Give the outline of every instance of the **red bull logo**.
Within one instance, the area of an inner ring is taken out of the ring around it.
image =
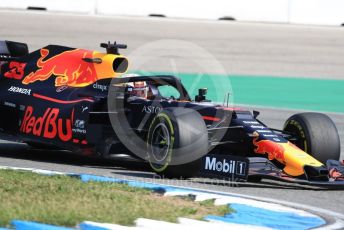
[[[63,142],[71,141],[72,137],[73,112],[71,113],[71,117],[66,119],[59,117],[60,111],[58,108],[47,108],[43,115],[43,116],[34,116],[34,110],[32,106],[27,106],[21,125],[20,130],[22,133],[29,134],[42,137],[49,139],[59,138]]]
[[[284,165],[283,171],[289,175],[295,176],[299,176],[304,174],[304,166],[309,165],[315,167],[319,167],[323,164],[317,160],[310,155],[305,152],[292,143],[288,141],[284,143],[275,142],[270,140],[262,140],[258,141],[259,137],[258,132],[254,132],[253,143],[255,147],[254,152],[260,154],[268,154],[268,160],[274,160],[274,159],[278,161]]]
[[[80,85],[90,84],[96,81],[97,79],[96,71],[93,63],[90,63],[82,61],[83,58],[92,58],[94,52],[86,50],[78,49],[67,51],[62,53],[45,60],[44,60],[49,54],[49,49],[41,49],[40,52],[41,56],[37,62],[38,71],[32,72],[23,79],[22,84],[28,84],[33,83],[37,81],[44,81],[51,77],[52,75],[56,75],[55,84],[56,87],[63,86],[72,86],[76,87]]]
[[[285,150],[283,146],[280,144],[276,142],[269,140],[263,140],[257,141],[259,137],[260,136],[257,136],[253,138],[253,143],[256,148],[254,149],[255,153],[262,154],[268,154],[268,158],[269,160],[273,160],[275,159],[280,161],[284,161],[285,159],[284,154]]]
[[[116,77],[119,73],[127,72],[128,62],[125,57],[118,55],[98,53],[97,52],[81,49],[77,49],[66,51],[49,58],[47,58],[49,54],[49,50],[44,48],[40,50],[41,57],[37,60],[37,70],[28,74],[22,81],[23,84],[30,84],[39,81],[44,81],[55,75],[55,86],[58,87],[64,86],[77,87],[83,87],[92,84],[101,79]],[[93,59],[98,59],[97,63],[92,62]],[[90,60],[92,61],[85,61]]]

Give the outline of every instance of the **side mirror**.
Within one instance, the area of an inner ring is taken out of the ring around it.
[[[200,88],[198,91],[198,95],[195,96],[195,100],[196,102],[200,102],[205,101],[209,102],[211,101],[206,99],[207,90],[209,89],[205,88]]]

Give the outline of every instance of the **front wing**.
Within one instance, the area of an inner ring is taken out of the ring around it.
[[[328,180],[308,180],[304,177],[293,177],[286,174],[271,161],[262,157],[242,157],[227,155],[215,155],[213,154],[204,156],[202,160],[202,167],[199,176],[211,178],[218,178],[227,179],[233,181],[259,181],[262,179],[266,179],[288,183],[291,183],[329,189],[344,189],[344,178],[335,180],[329,176]]]

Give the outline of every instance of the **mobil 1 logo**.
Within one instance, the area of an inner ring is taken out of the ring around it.
[[[218,178],[224,178],[232,180],[247,180],[248,174],[249,161],[247,158],[234,156],[229,156],[209,154],[204,156],[202,160],[202,165],[201,174],[205,176],[210,176]]]

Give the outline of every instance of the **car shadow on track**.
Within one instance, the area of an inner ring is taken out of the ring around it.
[[[134,177],[150,179],[160,179],[160,177],[156,174],[153,172],[149,171],[149,168],[144,168],[148,171],[144,172],[140,172],[134,171],[136,172],[129,172],[131,171],[127,172],[128,171],[124,172],[117,172],[114,174],[119,175],[130,177]]]
[[[324,189],[316,187],[294,184],[270,180],[263,180],[259,182],[240,182],[224,180],[216,180],[215,184],[213,180],[205,181],[204,178],[199,178],[193,182],[206,185],[212,185],[228,187],[237,188],[266,188],[270,189],[297,190],[313,190],[315,191],[324,190]]]
[[[135,179],[136,178],[140,178],[148,181],[157,183],[176,182],[176,184],[194,185],[212,186],[210,185],[226,187],[247,188],[261,188],[278,189],[301,190],[320,190],[322,189],[312,187],[267,180],[263,180],[259,183],[243,182],[235,182],[226,180],[210,178],[196,178],[184,180],[162,178],[156,174],[151,172],[149,167],[146,163],[138,162],[118,161],[120,160],[104,159],[79,155],[73,153],[69,151],[61,150],[52,150],[36,149],[24,144],[9,142],[0,143],[0,165],[1,163],[1,158],[25,160],[43,163],[50,163],[64,165],[84,167],[96,169],[108,169],[113,176],[118,175]],[[23,163],[19,166],[15,165],[17,167],[23,167]]]
[[[124,162],[98,158],[94,157],[85,156],[76,154],[72,152],[63,150],[50,150],[33,148],[25,144],[7,142],[3,143],[0,143],[0,158],[6,158],[13,159],[28,160],[43,163],[51,163],[64,165],[79,166],[83,166],[91,168],[99,168],[112,170],[113,169],[123,169],[129,167],[128,162]],[[140,168],[140,166],[135,164],[131,163],[130,167]],[[142,165],[141,168],[145,168]],[[0,160],[1,165],[1,159]]]

